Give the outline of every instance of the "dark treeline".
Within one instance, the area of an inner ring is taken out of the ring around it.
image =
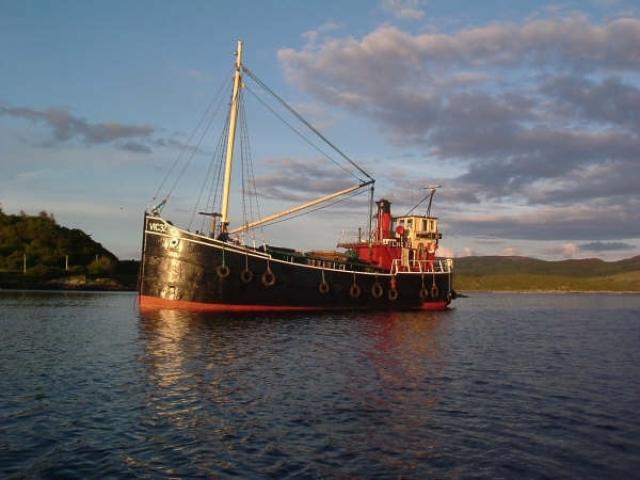
[[[65,272],[66,261],[68,257],[69,273],[86,273],[94,275],[100,275],[112,273],[119,269],[117,257],[81,230],[67,228],[57,224],[53,215],[43,211],[35,216],[21,212],[17,215],[5,214],[0,208],[0,271],[11,272],[22,272],[25,253],[27,262],[27,273],[34,275],[49,275]],[[126,264],[121,267],[130,268]]]

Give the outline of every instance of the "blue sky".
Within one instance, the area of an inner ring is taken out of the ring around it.
[[[623,258],[640,253],[640,7],[636,2],[609,0],[553,2],[396,0],[335,2],[85,1],[0,1],[0,201],[5,212],[48,210],[65,226],[82,228],[123,259],[138,257],[142,213],[179,152],[175,146],[186,142],[205,108],[230,74],[236,39],[245,41],[245,62],[265,82],[309,117],[330,139],[377,177],[377,195],[391,198],[398,214],[411,207],[427,184],[443,184],[433,210],[442,220],[444,254],[518,254],[554,259],[577,257]],[[345,183],[344,175],[268,117],[263,108],[247,101],[248,121],[262,211],[266,213]],[[332,248],[342,232],[366,224],[366,211],[358,201],[265,229],[266,241],[304,248]],[[217,139],[208,137],[165,212],[178,223],[186,222]],[[237,201],[231,213],[239,217]]]

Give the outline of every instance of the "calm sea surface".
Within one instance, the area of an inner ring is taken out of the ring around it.
[[[640,478],[640,295],[548,295],[480,294],[458,300],[451,311],[438,313],[367,314],[363,313],[227,316],[169,311],[139,312],[134,294],[23,292],[0,292],[0,478],[101,478],[110,477],[177,478]]]

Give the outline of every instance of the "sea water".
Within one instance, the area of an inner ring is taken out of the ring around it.
[[[640,470],[640,296],[596,294],[535,295],[478,293],[455,301],[455,307],[445,312],[216,315],[167,310],[139,312],[135,294],[0,291],[0,478],[103,478],[107,477],[188,478],[639,478]]]

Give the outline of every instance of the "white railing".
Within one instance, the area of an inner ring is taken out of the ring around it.
[[[350,229],[346,230],[346,229],[341,230],[338,240],[338,243],[353,243],[368,242],[368,227],[363,227],[359,230]]]
[[[412,260],[407,262],[403,262],[402,259],[395,259],[392,261],[391,274],[395,274],[400,272],[420,274],[427,273],[451,273],[453,269],[453,258],[445,258],[442,257],[431,260]]]

